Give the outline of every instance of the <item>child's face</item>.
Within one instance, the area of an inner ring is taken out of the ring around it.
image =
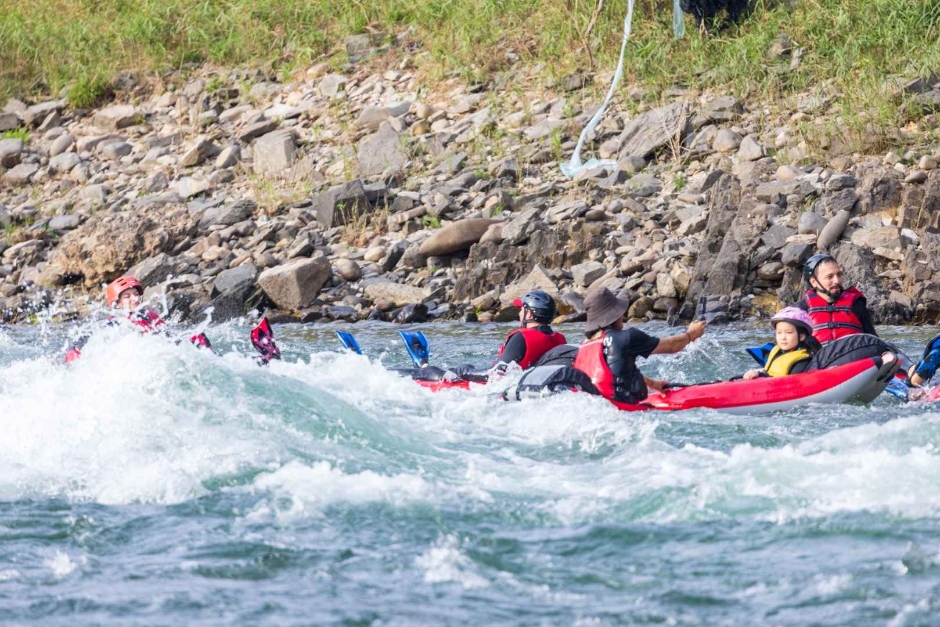
[[[141,297],[138,291],[132,287],[121,292],[118,300],[117,307],[123,309],[130,311],[135,309],[141,304]]]
[[[775,329],[775,336],[777,345],[784,351],[792,350],[798,347],[800,340],[798,329],[793,324],[786,322],[777,322]]]

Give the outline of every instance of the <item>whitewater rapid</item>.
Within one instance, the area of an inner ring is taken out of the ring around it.
[[[756,617],[773,624],[828,622],[919,624],[933,622],[939,602],[932,591],[940,580],[940,411],[884,398],[869,407],[815,406],[771,416],[735,417],[707,410],[671,414],[619,412],[602,400],[576,395],[511,403],[497,401],[490,387],[433,394],[386,369],[407,364],[393,325],[343,327],[356,332],[366,356],[340,352],[331,327],[276,326],[285,360],[258,368],[247,340],[248,322],[236,322],[208,329],[218,355],[156,337],[111,327],[95,332],[75,364],[61,363],[64,329],[0,329],[0,601],[16,622],[52,617],[71,624],[123,618],[131,622],[323,622],[502,624],[736,623]],[[762,328],[717,329],[689,354],[651,359],[648,372],[687,382],[733,375],[750,366],[742,347],[763,341]],[[426,326],[436,363],[485,363],[510,327]],[[923,335],[898,329],[892,338],[915,354]]]

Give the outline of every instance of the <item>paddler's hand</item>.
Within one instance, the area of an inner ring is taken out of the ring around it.
[[[742,380],[751,380],[757,378],[761,375],[761,371],[757,369],[751,369],[744,373]]]
[[[647,378],[646,383],[649,388],[657,391],[661,391],[668,385],[668,381],[649,378]]]
[[[691,340],[694,341],[702,337],[705,331],[706,323],[704,320],[696,320],[691,323],[688,328],[687,332]]]

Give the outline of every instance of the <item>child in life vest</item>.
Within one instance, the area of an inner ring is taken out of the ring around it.
[[[786,307],[773,316],[771,321],[775,329],[776,346],[771,351],[763,368],[749,370],[743,375],[743,380],[750,380],[762,376],[783,376],[802,373],[808,366],[811,358],[822,346],[813,336],[811,319],[806,312],[796,307]]]

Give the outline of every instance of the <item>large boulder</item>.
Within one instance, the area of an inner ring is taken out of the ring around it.
[[[680,101],[642,113],[627,123],[619,138],[621,147],[619,154],[620,160],[629,157],[646,157],[686,134],[690,113],[688,104]]]
[[[419,253],[425,256],[439,256],[452,254],[459,251],[467,249],[478,241],[486,232],[491,224],[498,222],[498,220],[478,218],[471,218],[455,222],[439,230],[420,246]]]
[[[279,130],[267,134],[259,138],[253,145],[253,168],[256,173],[264,175],[274,175],[282,173],[293,164],[296,151],[296,146],[293,135],[289,131]]]
[[[63,236],[49,260],[49,266],[54,267],[59,277],[69,276],[82,279],[85,287],[94,288],[127,272],[129,268],[146,259],[171,250],[185,238],[195,234],[195,225],[188,211],[184,209],[167,212],[160,209],[153,209],[148,211],[96,212],[81,226]]]
[[[138,124],[142,117],[132,105],[114,105],[99,111],[94,117],[94,124],[101,129],[111,131],[115,131]]]
[[[363,214],[370,213],[373,209],[361,180],[357,179],[332,187],[326,191],[319,193],[311,199],[313,212],[316,214],[318,223],[325,229],[355,222]]]
[[[582,287],[586,287],[592,284],[592,283],[606,274],[608,270],[604,264],[594,261],[589,261],[584,263],[573,266],[571,270],[573,278],[576,284]]]
[[[429,297],[428,290],[408,285],[396,283],[385,280],[377,280],[366,285],[365,289],[365,293],[368,298],[376,302],[383,300],[392,302],[397,306],[402,306],[414,303],[420,303]]]
[[[541,290],[546,292],[552,296],[557,298],[559,291],[555,282],[541,265],[536,264],[530,273],[507,286],[500,296],[500,302],[503,307],[507,307],[516,299],[533,290]]]
[[[366,176],[379,175],[388,170],[399,170],[403,168],[407,160],[402,145],[402,141],[398,133],[387,123],[383,123],[376,134],[364,138],[360,144],[358,154],[359,170],[361,175]]]
[[[21,158],[21,154],[23,150],[24,144],[23,140],[19,138],[8,138],[6,139],[0,139],[0,167],[11,168],[20,163]]]
[[[245,263],[241,265],[224,271],[217,275],[212,285],[211,296],[214,298],[223,293],[241,289],[248,286],[252,286],[258,276],[258,270],[252,263]]]
[[[299,309],[310,304],[331,275],[330,264],[324,256],[310,258],[296,258],[283,265],[265,270],[258,278],[258,283],[269,299],[282,309]]]

